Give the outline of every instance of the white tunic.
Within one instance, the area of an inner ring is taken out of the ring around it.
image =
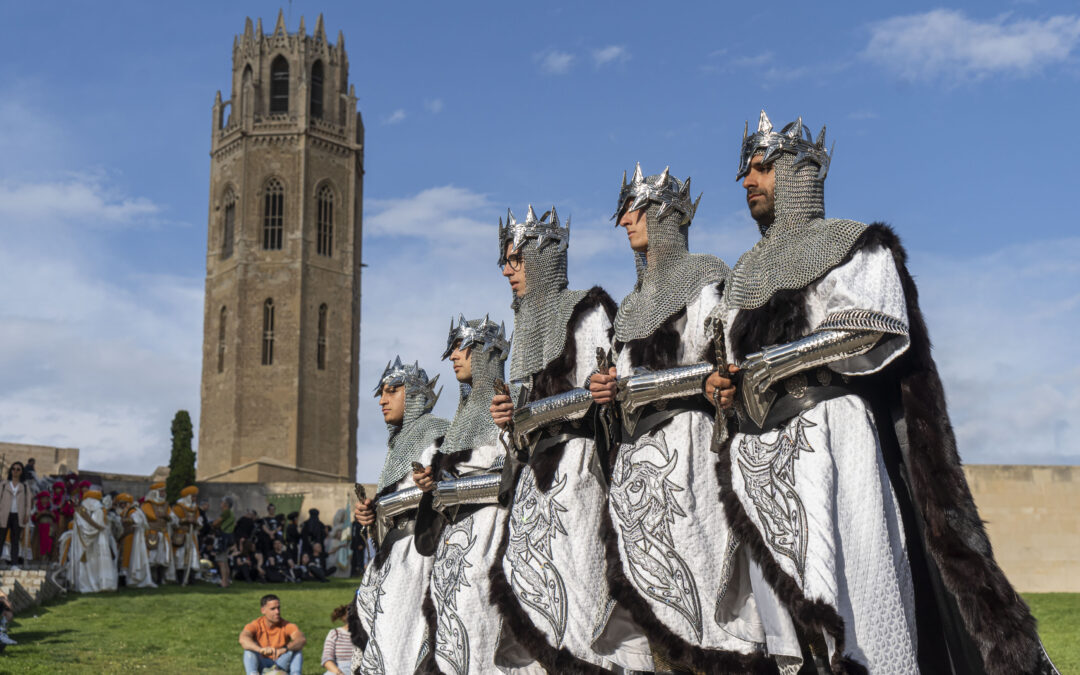
[[[917,669],[913,588],[898,505],[885,468],[873,415],[865,399],[852,395],[824,401],[793,419],[782,429],[759,435],[736,434],[731,443],[732,483],[748,516],[760,531],[774,561],[799,584],[808,599],[824,601],[836,609],[845,622],[845,651],[873,672],[916,673]],[[907,322],[906,306],[901,284],[891,253],[877,247],[856,252],[849,262],[834,269],[808,288],[806,312],[811,330],[830,314],[847,309],[873,310]],[[801,654],[790,617],[755,565],[753,586],[765,625],[769,653],[799,658]],[[830,364],[831,370],[844,375],[861,375],[876,372],[908,349],[908,337],[895,337],[876,346],[869,354]],[[725,307],[724,326],[729,329],[739,311]]]
[[[631,444],[621,444],[614,464],[609,492],[609,512],[617,535],[622,573],[667,629],[691,645],[705,649],[747,653],[759,650],[764,638],[742,561],[743,549],[728,550],[731,534],[721,507],[715,475],[716,454],[711,451],[714,416],[698,411],[685,411]],[[702,363],[711,339],[704,331],[704,320],[720,299],[714,285],[707,285],[686,308],[686,316],[675,324],[680,339],[676,365]],[[601,650],[621,628],[610,612],[601,624],[596,645]],[[647,645],[630,655],[639,660],[628,667],[643,670],[652,669]],[[617,371],[620,377],[631,373],[629,349],[625,347],[618,354]]]
[[[149,557],[147,549],[145,533],[148,526],[148,522],[145,513],[139,508],[132,508],[130,515],[134,528],[130,555],[126,572],[128,586],[136,588],[152,588],[157,586],[152,580]]]
[[[488,574],[495,559],[507,512],[497,504],[478,507],[463,507],[453,522],[447,523],[441,534],[432,569],[430,589],[437,616],[435,654],[436,663],[443,672],[452,675],[492,673],[496,644],[500,628],[498,613],[488,600],[490,585]],[[493,444],[474,448],[469,458],[456,467],[459,476],[489,472],[496,459],[506,454],[503,448],[497,441]]]
[[[535,475],[529,466],[523,468],[518,481],[509,519],[509,542],[506,555],[500,564],[518,602],[534,625],[545,634],[548,644],[556,649],[564,647],[579,659],[599,665],[605,662],[592,648],[591,642],[597,616],[603,607],[603,594],[597,592],[606,586],[603,542],[597,535],[602,514],[606,506],[606,488],[598,467],[593,470],[595,444],[591,439],[577,438],[566,443],[550,489],[545,493],[537,488]],[[577,359],[572,376],[575,386],[581,386],[596,369],[596,348],[610,349],[610,322],[604,309],[598,306],[585,313],[573,328]],[[505,624],[501,632],[495,663],[503,672],[544,673],[544,669],[528,654]]]
[[[352,665],[366,675],[389,675],[412,672],[417,663],[417,655],[427,636],[427,627],[421,609],[431,571],[432,557],[418,554],[414,545],[414,534],[389,532],[384,546],[391,546],[388,554],[379,566],[373,560],[366,568],[362,582],[356,593],[357,609],[361,624],[368,635],[368,641],[360,660]],[[422,451],[417,461],[429,465],[436,448],[433,444]],[[414,487],[411,475],[407,475],[394,486],[393,491]]]
[[[74,587],[77,592],[88,593],[110,590],[116,590],[118,573],[115,558],[111,544],[112,536],[107,524],[105,513],[99,500],[92,498],[83,501],[75,513],[75,536],[80,544],[77,550],[73,546],[72,554],[79,554],[71,561],[75,564]]]

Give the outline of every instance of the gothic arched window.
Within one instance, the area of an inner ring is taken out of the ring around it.
[[[271,65],[270,88],[270,114],[289,113],[289,64],[284,56],[280,55],[273,60]]]
[[[274,335],[274,314],[275,310],[272,298],[268,298],[264,303],[263,308],[263,328],[262,351],[262,365],[272,365],[273,361]]]
[[[317,61],[312,65],[311,76],[310,99],[310,117],[320,119],[323,117],[323,84],[324,78],[322,61]]]
[[[318,319],[317,356],[317,368],[324,371],[326,364],[326,356],[327,338],[326,339],[328,306],[324,303],[319,306]]]
[[[222,306],[220,311],[219,320],[218,346],[217,349],[217,372],[221,374],[224,370],[224,366],[226,337],[226,325],[227,311],[225,306]]]
[[[226,193],[224,200],[223,227],[222,245],[221,252],[221,259],[229,259],[233,253],[233,249],[235,234],[235,223],[236,201],[235,195],[231,188]]]
[[[284,189],[282,184],[277,178],[271,178],[266,184],[264,192],[263,237],[263,250],[281,250],[283,241],[283,231]]]
[[[317,254],[332,257],[333,235],[333,210],[334,200],[333,191],[329,185],[323,184],[317,192],[317,207],[316,211],[317,221]]]

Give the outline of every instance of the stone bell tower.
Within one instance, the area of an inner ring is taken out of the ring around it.
[[[361,283],[363,152],[364,132],[354,89],[348,82],[348,61],[341,31],[333,45],[327,39],[321,14],[310,37],[301,18],[298,32],[289,34],[280,11],[273,32],[264,35],[261,18],[254,30],[250,18],[233,44],[231,98],[224,102],[219,90],[213,105],[202,378],[197,477],[200,481],[260,482],[277,481],[353,481],[355,477]]]

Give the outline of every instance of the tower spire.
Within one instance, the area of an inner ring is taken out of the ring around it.
[[[279,8],[279,12],[276,23],[274,31],[274,35],[287,35],[287,30],[285,24],[283,9]]]
[[[316,40],[326,41],[325,31],[324,24],[323,15],[321,12],[318,16],[314,33],[314,36]]]

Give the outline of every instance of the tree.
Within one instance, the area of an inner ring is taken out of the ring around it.
[[[171,425],[172,439],[172,447],[169,465],[170,472],[166,482],[167,501],[173,502],[179,499],[181,490],[195,482],[195,454],[192,448],[193,429],[189,413],[184,410],[179,410],[175,415]]]

